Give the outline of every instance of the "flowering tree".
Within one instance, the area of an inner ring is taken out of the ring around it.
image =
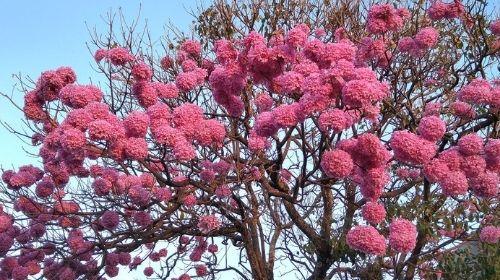
[[[259,4],[242,2],[231,5],[218,1],[202,12],[197,25],[200,41],[189,39],[169,43],[168,55],[156,59],[149,45],[125,32],[122,42],[111,32],[104,41],[94,35],[96,70],[108,81],[100,86],[79,84],[76,75],[68,66],[43,72],[31,89],[26,90],[22,109],[34,134],[26,135],[38,149],[41,163],[3,171],[0,219],[0,279],[46,278],[51,279],[110,279],[127,270],[141,269],[146,277],[164,279],[216,278],[230,271],[242,279],[271,279],[289,274],[296,278],[319,279],[433,279],[439,275],[453,276],[442,260],[462,246],[479,240],[478,250],[498,260],[498,251],[490,250],[500,237],[497,215],[500,154],[499,126],[500,86],[494,74],[500,48],[500,21],[489,20],[485,3],[479,1],[418,3],[376,4],[366,8],[363,2],[339,1],[330,6],[294,3],[287,7],[270,1]],[[477,272],[485,278],[499,272]],[[269,7],[278,10],[269,15]]]

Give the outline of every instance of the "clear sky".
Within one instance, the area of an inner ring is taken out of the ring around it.
[[[37,1],[17,0],[15,1],[1,1],[0,6],[0,92],[11,95],[21,104],[23,94],[15,90],[14,86],[17,81],[11,74],[20,73],[31,76],[36,79],[42,71],[56,68],[62,66],[69,66],[74,69],[80,83],[87,83],[92,75],[91,63],[93,59],[85,44],[90,38],[87,27],[96,27],[99,32],[107,31],[103,19],[109,11],[117,11],[121,7],[126,19],[136,19],[141,6],[141,19],[147,19],[154,40],[160,38],[164,31],[165,24],[171,22],[181,29],[189,33],[193,18],[187,11],[195,10],[199,0],[129,1],[108,0],[78,1]],[[25,156],[23,148],[30,148],[0,126],[0,166],[6,168],[17,166],[34,161]],[[22,128],[23,115],[4,99],[0,99],[0,121],[9,123],[18,128]]]

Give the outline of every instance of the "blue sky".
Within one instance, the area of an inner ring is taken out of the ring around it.
[[[130,20],[136,18],[141,6],[141,20],[147,19],[154,39],[158,39],[163,34],[165,23],[172,22],[182,30],[189,32],[193,18],[187,12],[196,8],[198,0],[165,1],[120,1],[116,0],[98,1],[37,1],[2,1],[0,8],[0,66],[0,93],[11,94],[18,103],[22,103],[23,94],[12,88],[17,81],[11,74],[20,73],[31,76],[36,79],[42,71],[56,68],[60,66],[69,66],[74,69],[80,83],[87,83],[93,74],[91,67],[93,59],[85,44],[90,38],[87,27],[96,27],[98,31],[105,32],[107,27],[101,17],[105,17],[108,12],[117,11],[121,7],[126,19]],[[4,128],[0,126],[0,166],[7,168],[24,164],[34,160],[25,156],[22,148],[30,148]],[[4,99],[0,99],[0,121],[9,123],[18,128],[22,128],[23,115]]]

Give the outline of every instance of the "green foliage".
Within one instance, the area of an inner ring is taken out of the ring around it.
[[[500,279],[500,247],[476,242],[471,242],[467,245],[446,256],[441,263],[443,274],[443,279],[447,280],[448,279],[475,280],[479,279],[484,280],[496,280]]]

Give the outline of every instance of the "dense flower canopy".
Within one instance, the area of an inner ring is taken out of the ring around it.
[[[23,112],[35,133],[30,137],[42,164],[25,165],[2,173],[3,206],[0,210],[0,279],[22,279],[39,276],[49,279],[92,279],[113,278],[127,270],[140,270],[145,277],[208,277],[227,270],[248,271],[254,279],[272,279],[276,258],[286,259],[313,279],[326,279],[327,272],[346,271],[354,278],[373,269],[393,273],[406,273],[406,279],[413,279],[416,269],[425,274],[438,264],[431,256],[441,250],[443,237],[433,234],[438,231],[457,241],[479,240],[487,244],[499,243],[498,220],[484,218],[497,207],[500,166],[500,142],[498,136],[500,81],[490,78],[479,65],[469,76],[450,70],[462,60],[458,58],[450,65],[436,59],[453,61],[443,49],[448,47],[452,30],[443,28],[444,21],[461,27],[473,20],[461,2],[432,1],[425,9],[397,7],[391,4],[376,4],[365,11],[366,23],[358,34],[344,25],[332,30],[318,29],[301,22],[267,36],[251,29],[240,37],[184,39],[172,47],[176,51],[160,58],[139,51],[130,44],[121,46],[97,45],[94,56],[96,67],[109,79],[110,88],[84,84],[69,66],[43,72],[24,96]],[[245,269],[223,267],[219,245],[248,260],[235,264]],[[491,22],[488,42],[499,39],[499,20]],[[454,220],[454,215],[470,214],[470,223]]]

